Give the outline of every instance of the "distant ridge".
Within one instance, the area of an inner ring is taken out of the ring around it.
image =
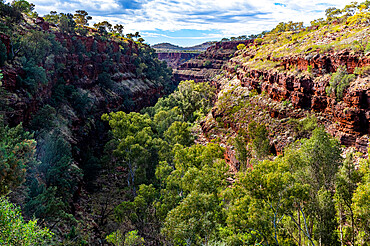
[[[150,46],[153,48],[158,52],[202,52],[206,50],[208,50],[206,49],[214,44],[214,42],[206,42],[199,45],[188,47],[182,47],[168,43],[161,43]]]

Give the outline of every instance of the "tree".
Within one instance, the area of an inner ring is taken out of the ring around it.
[[[114,32],[121,36],[122,36],[123,32],[124,26],[120,24],[116,24],[113,28]]]
[[[298,152],[296,152],[296,156],[291,158],[291,162],[298,166],[295,174],[299,182],[309,185],[310,189],[310,194],[311,200],[306,206],[306,211],[315,218],[316,223],[317,223],[314,229],[314,237],[324,245],[334,245],[338,244],[338,240],[336,232],[337,223],[335,217],[335,206],[333,192],[335,185],[335,178],[342,161],[340,146],[337,140],[332,138],[325,132],[324,128],[321,127],[314,130],[311,138],[307,140],[302,140],[302,146]]]
[[[135,37],[137,39],[142,36],[138,33],[140,32],[134,32],[136,33],[132,36]]]
[[[75,30],[76,24],[77,23],[73,20],[73,16],[71,13],[63,14],[65,13],[60,13],[59,16],[59,20],[58,25],[61,31],[65,33],[71,33]]]
[[[128,175],[127,179],[128,185],[132,190],[133,195],[136,196],[136,185],[146,180],[154,177],[154,169],[157,162],[156,150],[161,143],[160,139],[154,137],[154,134],[152,130],[152,121],[147,114],[143,115],[133,112],[127,114],[123,112],[116,112],[118,113],[103,114],[102,119],[109,122],[114,137],[117,144],[114,154],[121,161],[122,165],[128,168]],[[142,175],[137,176],[138,171]],[[141,182],[136,179],[141,178]]]
[[[50,232],[48,228],[40,228],[37,224],[37,220],[31,220],[26,223],[23,218],[20,211],[17,207],[6,200],[5,198],[1,197],[0,200],[0,245],[20,245],[24,246],[41,245],[51,245],[51,240],[54,234]]]
[[[325,10],[325,11],[327,19],[327,21],[332,21],[336,19],[338,19],[338,14],[339,16],[342,12],[341,10],[334,7],[332,7]]]
[[[355,222],[354,213],[353,209],[352,204],[353,195],[357,187],[357,185],[361,180],[361,176],[358,170],[356,170],[353,158],[353,153],[349,153],[340,169],[335,182],[335,199],[338,217],[339,223],[340,239],[342,244],[349,241],[351,242],[351,245],[355,245]]]
[[[88,21],[92,19],[92,17],[88,15],[88,13],[84,10],[77,10],[75,14],[74,13],[73,17],[77,25],[79,25],[83,27],[88,25]]]
[[[192,80],[188,81],[181,81],[177,89],[169,98],[169,100],[172,100],[173,106],[177,106],[181,112],[184,121],[188,121],[193,122],[199,115],[203,115],[208,111],[212,104],[215,93],[215,88],[211,86],[207,83],[196,83]]]
[[[350,82],[352,82],[357,77],[353,74],[349,74],[347,73],[347,69],[345,66],[342,66],[338,67],[336,72],[334,73],[333,74],[330,80],[329,85],[326,89],[326,93],[329,95],[335,95],[337,101],[341,100],[343,97],[345,89],[349,86]]]
[[[12,31],[12,28],[19,23],[24,20],[21,12],[19,8],[13,6],[8,3],[4,3],[4,1],[0,1],[0,18],[1,20],[5,25],[1,27],[2,31]]]
[[[57,24],[59,21],[59,16],[57,12],[55,11],[49,11],[51,12],[43,17],[45,21],[46,21],[53,24]]]
[[[218,233],[217,228],[223,220],[222,204],[222,199],[220,193],[226,188],[227,184],[226,179],[229,175],[227,172],[228,168],[225,161],[221,160],[223,153],[223,149],[215,144],[208,144],[207,146],[197,145],[193,145],[187,148],[176,144],[173,150],[174,156],[174,162],[173,166],[169,166],[165,161],[159,165],[156,172],[157,177],[161,180],[163,187],[161,191],[161,200],[157,205],[157,213],[159,217],[166,220],[162,229],[162,233],[174,244],[190,244],[199,245],[206,244],[212,239],[217,238]]]
[[[164,136],[167,141],[168,142],[172,145],[176,144],[180,144],[184,146],[190,146],[193,142],[193,138],[190,131],[188,123],[184,122],[175,121],[164,133]]]
[[[248,134],[251,140],[252,141],[250,141],[253,153],[256,158],[261,159],[265,157],[269,154],[270,148],[268,136],[268,131],[265,125],[259,124],[255,123],[257,122],[252,121],[248,126]]]
[[[242,129],[241,128],[238,132],[237,136],[235,137],[234,142],[233,144],[235,148],[235,152],[237,160],[238,160],[240,165],[239,168],[240,171],[246,171],[248,166],[248,162],[251,157],[252,157],[251,154],[250,148],[249,150],[247,144],[248,139],[246,134],[244,130]]]
[[[360,169],[359,171],[361,175],[361,181],[358,185],[357,189],[353,195],[352,202],[352,207],[358,230],[356,241],[357,245],[367,245],[370,241],[370,159],[369,156],[367,160],[363,160],[360,164]],[[370,148],[368,152],[370,153]]]
[[[29,132],[25,132],[21,124],[11,129],[9,126],[4,126],[2,122],[0,122],[0,134],[1,138],[0,143],[0,195],[4,195],[21,184],[24,180],[27,166],[37,163],[34,157],[35,153],[36,141],[32,139],[33,136]]]
[[[135,35],[131,33],[127,33],[129,34],[126,34],[126,37],[131,40],[132,40],[132,39],[134,36]]]
[[[140,37],[139,39],[138,37],[137,41],[140,43],[144,43],[145,40],[144,39]]]
[[[18,9],[22,12],[26,14],[31,14],[35,7],[36,6],[32,3],[27,2],[29,1],[21,0],[13,0],[11,5]]]
[[[95,23],[93,26],[98,29],[99,33],[103,34],[107,34],[107,32],[111,32],[113,31],[112,24],[108,23],[110,22],[104,21],[103,22]]]

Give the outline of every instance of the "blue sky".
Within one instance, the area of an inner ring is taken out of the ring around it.
[[[124,32],[129,33],[139,31],[148,44],[167,42],[182,46],[190,46],[209,41],[219,40],[225,37],[256,34],[266,30],[270,30],[280,22],[295,21],[303,21],[307,26],[310,21],[324,16],[327,8],[332,6],[342,8],[353,0],[337,0],[333,1],[325,0],[282,0],[278,1],[262,0],[68,0],[64,1],[58,0],[28,0],[36,5],[36,10],[41,16],[48,13],[52,10],[65,13],[73,13],[77,10],[82,9],[86,10],[93,18],[90,25],[96,22],[107,20],[114,24],[119,23],[125,26]]]

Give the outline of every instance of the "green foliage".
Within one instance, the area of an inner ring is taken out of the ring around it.
[[[303,28],[303,22],[294,22],[290,21],[287,23],[281,22],[270,32],[275,33],[290,31],[295,31],[299,30]]]
[[[118,113],[103,114],[102,119],[109,122],[114,138],[119,141],[116,149],[114,152],[115,156],[121,160],[123,165],[128,168],[129,172],[127,179],[129,187],[131,187],[133,194],[135,194],[135,186],[149,179],[152,179],[154,175],[153,171],[158,158],[155,150],[158,148],[162,140],[155,137],[152,128],[153,126],[152,121],[147,114],[143,115],[134,112],[127,114],[123,112],[116,112]],[[142,174],[139,176],[135,175],[138,173]]]
[[[327,21],[331,21],[337,19],[338,17],[342,12],[341,10],[334,7],[330,7],[332,8],[329,8],[325,10],[327,19]]]
[[[320,26],[325,24],[325,22],[323,18],[319,18],[319,19],[314,20],[310,22],[311,26]]]
[[[175,146],[174,153],[174,169],[170,168],[165,162],[157,168],[156,175],[160,179],[164,187],[161,191],[162,197],[161,202],[157,204],[157,210],[160,217],[166,218],[162,232],[172,243],[179,244],[191,243],[195,245],[201,245],[208,242],[212,238],[217,237],[217,228],[222,217],[221,202],[219,195],[226,186],[227,168],[226,163],[220,160],[223,154],[223,150],[217,145],[211,143],[206,146],[196,145],[186,148],[179,146]]]
[[[107,236],[106,235],[106,240],[110,243],[111,243],[116,246],[119,246],[124,245],[124,237],[120,231],[117,231],[113,232]]]
[[[180,144],[184,146],[188,146],[192,144],[193,142],[193,138],[190,131],[188,123],[176,121],[164,132],[164,138],[166,139],[168,143],[172,145],[176,144]]]
[[[35,61],[32,59],[28,60],[27,61],[26,58],[22,59],[23,65],[23,69],[26,73],[26,77],[22,79],[21,78],[21,83],[26,87],[27,87],[32,94],[34,94],[37,92],[39,85],[45,85],[48,81],[45,70],[43,67],[36,65]]]
[[[66,223],[75,221],[70,213],[70,206],[69,202],[72,198],[73,193],[77,190],[77,185],[81,178],[81,172],[79,168],[72,163],[71,145],[55,130],[53,132],[40,135],[38,141],[38,149],[37,154],[38,158],[41,162],[37,170],[33,170],[34,174],[28,177],[31,187],[25,209],[28,215],[42,219],[49,223],[54,224],[61,222]],[[37,175],[42,175],[43,179],[38,179]]]
[[[240,173],[234,189],[229,195],[230,203],[227,214],[227,228],[232,231],[227,232],[227,242],[233,242],[238,241],[243,244],[251,245],[257,243],[279,245],[294,245],[293,236],[296,240],[299,236],[302,245],[315,244],[319,241],[324,245],[338,245],[338,238],[336,232],[336,227],[334,201],[332,191],[334,187],[336,174],[341,161],[340,150],[338,142],[330,137],[321,127],[313,131],[312,137],[285,150],[284,156],[279,156],[272,161],[266,160],[255,165],[245,173]],[[315,226],[309,228],[310,224]]]
[[[168,214],[162,233],[169,239],[178,245],[192,244],[193,245],[202,245],[207,244],[208,240],[215,236],[213,234],[217,226],[217,215],[221,212],[217,210],[219,201],[214,195],[210,194],[199,193],[196,191],[192,191],[181,203]]]
[[[328,87],[326,89],[326,93],[329,95],[335,95],[337,100],[338,101],[342,100],[343,96],[345,90],[353,80],[357,77],[353,74],[348,74],[346,68],[342,66],[340,66],[334,74],[333,74]]]
[[[296,119],[292,118],[287,122],[287,124],[293,127],[294,134],[296,139],[307,138],[309,138],[311,135],[313,130],[318,126],[317,119],[315,116],[309,116],[309,115],[304,118],[300,119]]]
[[[234,142],[235,151],[237,159],[240,163],[240,170],[242,171],[246,171],[247,169],[248,160],[252,157],[250,149],[248,149],[247,143],[248,139],[245,132],[241,129],[240,131],[239,129],[238,135],[235,137]]]
[[[23,130],[22,125],[18,125],[17,127],[11,128],[8,126],[4,126],[2,122],[0,122],[0,133],[1,137],[0,144],[0,195],[4,195],[21,184],[24,180],[27,166],[35,163],[34,153],[35,153],[36,142],[32,138],[31,134]]]
[[[24,0],[14,0],[11,5],[23,13],[27,14],[31,14],[35,7],[35,5]]]
[[[242,50],[246,47],[245,44],[239,44],[237,47],[238,50]]]
[[[254,40],[255,44],[256,44],[260,45],[263,41],[263,39],[262,38],[258,38]]]
[[[56,109],[51,106],[47,104],[43,107],[42,107],[32,119],[30,124],[30,128],[33,130],[41,129],[44,131],[48,131],[52,129],[55,125],[54,121],[55,119]]]
[[[4,66],[5,63],[7,59],[7,49],[3,42],[0,41],[0,66]]]
[[[73,33],[75,29],[76,23],[73,19],[73,15],[69,13],[66,14],[60,13],[59,16],[58,26],[61,31],[61,32],[66,33]]]
[[[312,72],[312,67],[313,66],[309,65],[307,67],[307,72],[310,73]]]
[[[366,53],[370,52],[370,41],[369,44],[368,42],[364,51],[364,54],[368,54]]]
[[[352,245],[355,245],[355,226],[354,215],[352,207],[352,203],[353,195],[357,187],[357,184],[361,181],[361,177],[360,172],[356,169],[354,164],[353,153],[349,153],[346,158],[336,177],[335,186],[336,191],[334,196],[336,204],[338,222],[339,226],[340,237],[342,242],[350,241]]]
[[[69,13],[66,14],[62,13],[59,14],[55,11],[50,11],[50,13],[44,16],[44,20],[50,23],[52,23],[58,26],[61,32],[66,33],[71,33],[74,31],[76,24],[76,23],[73,18],[73,15]]]
[[[212,61],[208,60],[204,61],[204,62],[202,66],[205,67],[211,67],[212,63]]]
[[[20,23],[23,19],[20,9],[14,6],[9,3],[4,3],[6,2],[2,1],[0,3],[0,18],[1,20],[0,27],[2,31],[8,33],[12,31],[13,27]]]
[[[84,10],[77,10],[75,14],[73,15],[74,21],[75,21],[77,25],[79,25],[83,27],[88,25],[88,21],[92,19],[92,17],[88,15],[88,13]]]
[[[33,59],[36,64],[41,63],[53,49],[57,48],[58,43],[53,40],[54,37],[47,32],[44,32],[35,30],[31,30],[22,35],[19,41],[16,45],[19,46],[20,51],[20,55],[25,57],[28,60]],[[57,47],[52,47],[54,43]]]
[[[267,156],[269,153],[270,148],[268,136],[268,132],[266,126],[261,124],[257,124],[257,123],[253,121],[248,126],[248,134],[251,139],[251,144],[253,152],[256,158],[260,159]]]
[[[159,112],[163,110],[173,110],[171,114],[173,118],[176,115],[180,115],[181,120],[187,122],[194,122],[198,118],[205,115],[208,111],[212,105],[213,100],[215,95],[215,88],[211,86],[207,83],[196,83],[192,81],[182,81],[179,85],[175,92],[171,94],[166,98],[160,98],[157,103],[152,109],[155,112]]]
[[[97,31],[101,34],[105,35],[109,32],[112,32],[113,30],[112,24],[111,24],[107,21],[102,21],[104,22],[95,23],[93,26],[99,30]]]
[[[135,230],[133,231],[129,231],[131,232],[126,233],[125,238],[124,245],[131,246],[140,246],[145,245],[145,240],[141,237],[139,236],[137,231]]]
[[[123,32],[124,26],[120,24],[116,24],[113,28],[114,33],[115,33],[121,36],[123,35]]]
[[[361,162],[360,167],[361,183],[358,184],[358,186],[353,195],[352,202],[352,206],[354,217],[356,222],[356,226],[358,229],[358,233],[356,238],[356,242],[360,245],[366,245],[370,240],[370,232],[369,228],[370,220],[370,158]]]
[[[0,200],[0,245],[20,245],[24,246],[39,245],[51,245],[51,240],[54,234],[50,232],[48,228],[42,228],[38,226],[36,220],[31,220],[26,223],[23,218],[20,211],[17,207],[6,200],[5,198],[1,197]]]

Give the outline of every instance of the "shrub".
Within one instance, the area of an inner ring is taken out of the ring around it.
[[[262,38],[258,38],[254,40],[254,43],[259,45],[260,44],[264,41],[263,40]]]
[[[245,44],[239,44],[237,47],[238,50],[241,50],[245,48],[246,47]]]
[[[370,66],[366,66],[362,67],[356,67],[354,70],[354,74],[361,76],[367,75],[370,74]]]
[[[344,90],[349,86],[350,82],[354,80],[357,77],[353,74],[348,74],[345,66],[340,66],[334,74],[333,74],[328,87],[326,89],[326,93],[329,95],[335,94],[336,98],[339,102],[343,97]]]
[[[203,67],[208,67],[212,65],[212,62],[210,60],[206,60],[203,64]]]
[[[368,43],[364,51],[364,54],[368,53],[369,51],[370,53],[370,43]]]

